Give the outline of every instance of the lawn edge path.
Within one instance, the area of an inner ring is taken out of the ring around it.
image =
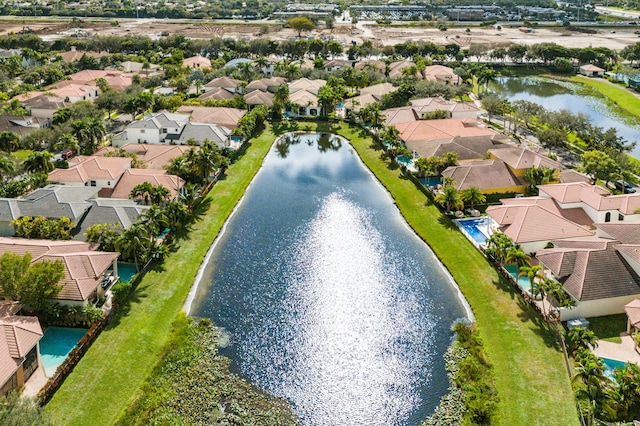
[[[412,228],[430,247],[451,273],[474,312],[476,323],[489,358],[494,367],[494,375],[500,400],[496,420],[499,425],[579,425],[575,403],[562,352],[556,346],[556,335],[504,280],[473,245],[456,229],[452,228],[450,222],[411,181],[403,177],[400,170],[393,167],[370,137],[361,136],[357,129],[342,125],[338,133],[349,140],[361,159],[391,195],[404,218]]]
[[[123,410],[127,408],[136,396],[141,386],[159,360],[174,320],[181,310],[200,266],[209,248],[260,168],[276,137],[269,125],[260,135],[252,140],[240,159],[230,166],[224,179],[217,183],[207,197],[212,203],[203,218],[195,223],[187,239],[181,242],[180,248],[167,256],[160,271],[149,271],[144,277],[132,297],[130,306],[119,311],[116,316],[93,344],[44,409],[54,423],[68,425],[112,425]]]

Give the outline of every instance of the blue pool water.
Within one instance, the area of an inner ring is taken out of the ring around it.
[[[401,155],[396,157],[396,161],[400,164],[407,166],[411,165],[413,162],[413,160],[407,156]]]
[[[69,328],[61,327],[48,327],[39,343],[41,357],[46,376],[49,377],[53,376],[58,366],[64,362],[68,355],[87,331],[86,329]]]
[[[531,284],[528,277],[524,276],[518,277],[519,271],[517,265],[506,265],[505,268],[510,274],[510,275],[516,279],[519,287],[524,290],[528,292],[531,288]]]
[[[605,376],[611,379],[613,379],[614,375],[613,374],[615,369],[623,369],[625,365],[625,362],[611,359],[602,357],[599,359],[601,359],[605,367],[604,372]]]
[[[421,184],[427,187],[436,186],[440,184],[441,184],[442,180],[440,177],[424,177],[426,178],[421,178],[418,180],[422,183]]]
[[[137,272],[134,264],[118,262],[118,269],[119,281],[126,282],[130,282],[133,278]]]
[[[487,229],[486,219],[482,218],[477,219],[473,219],[463,220],[458,221],[459,225],[479,244],[483,244],[487,241],[487,236],[481,229]]]

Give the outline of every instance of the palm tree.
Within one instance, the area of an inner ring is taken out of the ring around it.
[[[576,396],[580,399],[584,399],[588,402],[587,407],[587,424],[592,426],[595,422],[595,414],[606,405],[606,385],[609,381],[604,374],[604,366],[601,360],[590,352],[586,352],[584,355],[580,356],[580,362],[577,363],[574,375],[571,380],[574,385]]]
[[[11,158],[3,155],[4,156],[0,156],[0,178],[4,179],[6,177],[9,175],[13,174],[15,171],[15,164]]]
[[[64,107],[56,110],[53,115],[52,124],[56,125],[64,123],[69,120],[71,116],[71,112],[69,108],[68,107]]]
[[[54,149],[57,151],[62,150],[66,150],[70,149],[74,150],[78,150],[79,146],[78,141],[76,137],[69,133],[66,133],[62,135],[54,145]]]
[[[191,214],[187,206],[181,202],[171,201],[166,204],[164,208],[164,212],[167,224],[167,227],[173,230],[178,230],[183,228],[189,223]]]
[[[160,206],[155,204],[150,206],[150,208],[141,215],[139,219],[139,223],[143,225],[148,232],[150,237],[152,238],[158,235],[158,233],[166,228],[168,224],[168,221],[164,211]]]
[[[84,154],[93,154],[102,143],[104,138],[106,134],[106,131],[103,120],[100,118],[89,118],[86,123],[86,130],[88,138],[87,144],[83,148]]]
[[[55,168],[51,160],[53,155],[47,151],[42,151],[30,154],[23,162],[23,166],[26,171],[33,173],[47,173],[51,171]]]
[[[529,265],[531,258],[528,254],[527,255],[521,247],[512,246],[506,251],[505,262],[508,264],[516,264],[520,268],[524,266]]]
[[[531,266],[523,266],[519,269],[520,271],[517,277],[525,276],[529,279],[530,283],[530,291],[531,295],[534,295],[534,287],[536,287],[536,279],[543,280],[547,278],[540,272],[543,271],[543,267],[539,265],[535,265]]]
[[[170,190],[165,187],[161,185],[154,186],[150,195],[150,200],[152,204],[157,205],[161,204],[165,201],[169,200],[171,194]]]
[[[487,92],[489,83],[494,82],[497,80],[497,72],[492,69],[488,69],[488,68],[481,71],[478,77],[478,85],[485,88],[485,92],[486,90]]]
[[[153,185],[148,182],[144,182],[134,186],[129,194],[129,198],[134,199],[142,199],[145,205],[148,205],[151,198],[151,195],[154,189]]]
[[[594,348],[598,346],[598,338],[592,330],[579,327],[574,327],[568,331],[567,335],[570,345],[572,352],[575,352],[581,349],[587,349]]]
[[[289,63],[284,70],[284,74],[287,79],[291,81],[300,75],[300,66],[294,63]]]
[[[255,70],[254,66],[252,62],[242,62],[238,64],[237,69],[240,75],[242,80],[249,81],[255,76]]]
[[[129,260],[133,260],[137,270],[139,270],[139,261],[144,257],[144,253],[149,247],[151,242],[149,238],[148,231],[141,223],[134,223],[131,227],[123,232],[116,242],[117,249],[122,255],[123,259]]]
[[[469,204],[471,209],[475,209],[474,208],[476,204],[482,204],[486,202],[486,196],[482,193],[478,187],[472,186],[461,191],[461,197],[464,202]]]
[[[188,183],[183,186],[179,194],[179,201],[186,206],[189,212],[192,213],[197,205],[202,201],[202,191],[201,187],[192,183]]]
[[[507,253],[514,247],[513,241],[505,234],[501,232],[495,232],[486,240],[487,247],[486,251],[487,255],[493,257],[498,263],[502,265],[506,258]]]
[[[463,208],[464,204],[460,196],[459,191],[455,187],[451,186],[447,186],[443,188],[442,192],[435,197],[435,201],[447,209],[447,211],[451,211],[453,209],[458,209]]]
[[[0,150],[10,153],[18,149],[19,145],[20,138],[16,133],[9,131],[2,131],[0,134]]]

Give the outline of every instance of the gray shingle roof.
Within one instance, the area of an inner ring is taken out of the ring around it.
[[[107,199],[99,198],[90,200],[90,208],[86,215],[74,230],[74,240],[85,241],[86,237],[85,234],[90,227],[97,224],[118,224],[124,229],[128,229],[149,206],[137,205],[133,200],[125,199]]]

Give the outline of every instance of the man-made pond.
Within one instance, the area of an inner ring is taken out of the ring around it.
[[[223,333],[221,353],[231,358],[237,372],[264,390],[290,401],[304,425],[416,425],[430,414],[449,387],[442,356],[452,340],[451,324],[467,316],[469,311],[455,284],[429,249],[406,224],[389,195],[365,167],[347,141],[333,135],[306,134],[286,137],[277,142],[216,244],[205,269],[190,314],[210,317]]]
[[[556,110],[566,109],[575,114],[582,113],[588,116],[592,124],[607,129],[613,126],[618,130],[618,134],[630,142],[636,141],[640,142],[640,127],[635,127],[628,124],[621,118],[612,113],[604,102],[596,97],[580,95],[576,93],[577,85],[567,82],[559,82],[547,78],[531,77],[524,78],[503,78],[490,86],[492,90],[511,101],[524,100],[536,103],[550,110]],[[636,158],[640,158],[640,146],[636,146],[630,154]]]

